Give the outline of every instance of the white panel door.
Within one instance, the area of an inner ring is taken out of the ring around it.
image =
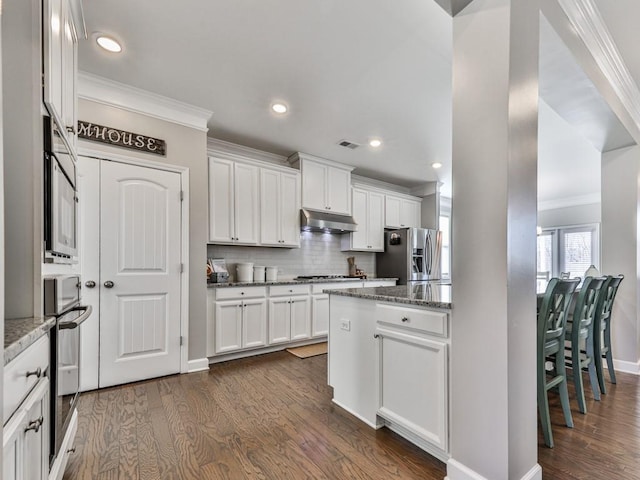
[[[300,247],[300,201],[299,178],[299,174],[292,174],[280,173],[280,221],[282,245]]]
[[[209,241],[232,242],[235,237],[234,208],[234,162],[222,159],[210,158],[209,163]]]
[[[327,166],[313,162],[303,160],[302,167],[302,207],[314,210],[323,211],[327,210],[328,205],[326,197],[326,176]]]
[[[290,298],[286,297],[274,298],[269,299],[269,310],[268,314],[269,324],[269,344],[286,342],[290,340],[291,311]]]
[[[221,353],[236,350],[241,348],[242,336],[242,310],[243,306],[242,301],[230,301],[226,302],[215,302],[215,328],[214,332],[215,342],[215,353]]]
[[[249,244],[258,244],[259,229],[258,225],[259,203],[259,171],[257,167],[236,162],[234,174],[234,200],[235,222],[235,237],[236,243]]]
[[[302,297],[291,297],[291,322],[290,320],[291,329],[290,336],[291,340],[299,340],[309,338],[311,335],[311,323],[310,296],[306,296]]]
[[[357,227],[357,231],[351,233],[351,248],[366,250],[369,245],[367,236],[368,226],[368,217],[367,210],[368,194],[366,191],[354,188],[353,191],[353,216],[358,225]]]
[[[260,233],[260,243],[263,245],[281,246],[282,243],[280,217],[280,173],[276,171],[267,169],[260,169]]]
[[[242,323],[242,347],[245,348],[263,346],[267,344],[267,322],[266,299],[257,299],[253,300],[244,300],[242,311],[243,316]]]
[[[368,199],[368,210],[367,214],[368,232],[368,244],[372,250],[380,251],[384,251],[384,195],[376,192],[369,192]]]
[[[102,387],[180,372],[180,315],[181,225],[180,174],[113,162],[101,162],[101,263],[100,362],[99,383]]]
[[[350,190],[351,186],[350,179],[351,172],[337,168],[329,167],[327,175],[327,185],[328,205],[332,213],[345,214],[351,214],[351,199]]]
[[[329,294],[312,295],[312,337],[315,337],[328,335],[329,317]]]

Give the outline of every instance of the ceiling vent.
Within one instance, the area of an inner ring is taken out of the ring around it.
[[[359,147],[360,145],[354,142],[353,142],[346,140],[342,140],[338,142],[338,146],[339,145],[346,148],[354,150],[355,149]]]

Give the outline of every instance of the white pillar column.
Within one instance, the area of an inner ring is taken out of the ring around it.
[[[640,146],[635,146],[604,153],[602,157],[601,188],[602,221],[601,226],[602,252],[602,273],[611,275],[624,274],[625,278],[619,288],[614,305],[612,317],[612,345],[615,368],[625,371],[640,374],[640,330],[639,313],[640,243],[640,223],[638,219],[640,212]]]
[[[537,461],[535,260],[536,236],[538,58],[539,6],[536,0],[475,0],[453,19],[453,217],[453,281],[451,402],[451,458],[447,466],[447,479],[452,480],[480,479],[505,480],[542,478]]]

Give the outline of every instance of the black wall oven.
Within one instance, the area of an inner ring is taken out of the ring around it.
[[[92,306],[81,306],[80,285],[80,276],[71,275],[50,277],[44,278],[44,315],[49,316],[56,316],[56,326],[52,331],[51,363],[50,364],[51,388],[50,465],[54,461],[58,454],[72,415],[79,397],[80,371],[80,324],[91,315]]]
[[[61,133],[57,124],[51,117],[45,116],[44,121],[44,226],[45,262],[62,263],[77,263],[77,219],[76,158],[66,139]]]

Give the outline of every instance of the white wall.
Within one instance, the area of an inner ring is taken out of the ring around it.
[[[617,366],[640,374],[640,324],[639,320],[640,292],[640,250],[639,237],[640,223],[638,219],[640,200],[640,145],[607,152],[602,157],[602,272],[608,274],[624,274],[625,278],[621,284],[615,301],[612,316],[612,332],[613,356],[618,362]]]
[[[545,210],[538,210],[538,225],[544,228],[551,227],[577,225],[581,225],[601,222],[601,203],[592,203],[594,204],[581,205]]]
[[[195,129],[84,99],[80,99],[78,103],[79,120],[86,121],[147,135],[166,140],[167,152],[165,157],[110,146],[105,144],[83,141],[82,146],[96,150],[115,153],[189,168],[190,181],[189,273],[189,360],[206,357],[206,271],[206,245],[208,233],[208,173],[206,133]]]

